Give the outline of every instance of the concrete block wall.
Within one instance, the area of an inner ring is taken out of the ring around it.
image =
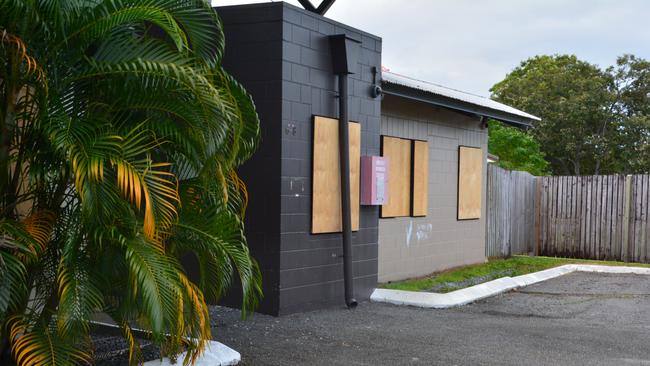
[[[350,75],[349,88],[351,96],[349,100],[350,120],[362,123],[361,155],[379,155],[381,100],[369,97],[373,80],[372,67],[381,68],[381,39],[285,3],[277,2],[216,8],[223,20],[226,37],[225,67],[252,93],[259,112],[263,137],[259,152],[240,170],[250,192],[250,203],[246,220],[246,232],[252,253],[262,265],[264,280],[265,299],[260,311],[276,315],[343,304],[343,284],[342,251],[340,234],[311,234],[311,195],[313,115],[338,118],[337,80],[331,69],[331,59],[328,36],[344,33],[362,42],[356,74]],[[368,299],[377,282],[378,254],[378,208],[362,206],[360,212],[360,230],[352,234],[355,292],[358,301]]]
[[[261,144],[252,158],[243,165],[239,171],[240,176],[246,183],[249,196],[249,203],[245,220],[246,235],[252,256],[258,261],[263,274],[263,284],[264,298],[258,311],[275,315],[279,306],[279,290],[280,272],[279,267],[281,187],[280,183],[281,165],[280,156],[282,149],[282,106],[279,99],[282,94],[282,54],[283,50],[282,27],[283,7],[260,4],[258,5],[221,7],[216,9],[223,22],[226,44],[224,63],[224,68],[241,83],[253,97],[261,122]],[[225,300],[226,305],[236,306],[240,304],[240,290],[236,284]]]
[[[283,134],[282,139],[280,285],[280,314],[335,305],[343,306],[343,274],[341,237],[340,233],[311,235],[311,197],[313,115],[338,118],[337,77],[332,73],[330,48],[328,36],[344,33],[362,42],[355,74],[350,75],[349,86],[350,95],[349,104],[350,120],[361,123],[361,155],[379,155],[380,100],[371,98],[370,91],[373,79],[371,67],[381,68],[381,39],[284,3],[283,8],[282,111]],[[362,206],[360,212],[360,230],[352,234],[355,292],[359,300],[368,299],[377,282],[378,208]]]
[[[386,282],[420,276],[457,266],[481,262],[485,260],[486,196],[483,186],[481,219],[457,221],[457,198],[458,146],[463,145],[483,148],[484,156],[487,152],[487,129],[480,128],[480,118],[414,101],[407,100],[399,97],[386,95],[382,104],[381,134],[386,135],[414,139],[427,139],[429,150],[428,212],[426,217],[408,217],[379,219],[379,282]],[[484,162],[483,171],[483,183],[486,183],[487,166]]]

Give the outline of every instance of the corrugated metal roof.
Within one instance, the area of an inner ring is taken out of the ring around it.
[[[432,83],[393,73],[388,71],[382,70],[382,82],[397,85],[422,91],[444,97],[453,99],[476,106],[485,108],[521,117],[527,119],[540,121],[540,118],[504,104],[495,101],[485,97],[480,96]]]

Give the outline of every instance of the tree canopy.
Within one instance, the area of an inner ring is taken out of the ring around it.
[[[611,67],[607,70],[613,77],[614,81],[615,103],[612,109],[617,129],[614,142],[613,154],[609,171],[634,174],[635,173],[650,173],[650,62],[631,55],[625,55],[618,58],[616,66]]]
[[[650,65],[647,61],[628,55],[618,58],[617,65],[604,70],[595,65],[580,60],[574,55],[544,55],[530,58],[522,63],[491,89],[493,99],[513,106],[540,117],[541,121],[533,124],[530,134],[537,140],[550,165],[553,174],[571,175],[621,173],[621,174],[650,172],[647,143],[650,135],[649,116]]]
[[[495,120],[490,120],[488,132],[489,133],[488,148],[489,152],[498,156],[499,158],[497,165],[505,169],[526,171],[537,176],[548,174],[548,168],[549,164],[545,159],[538,142],[534,138],[534,137],[515,127],[507,126]]]

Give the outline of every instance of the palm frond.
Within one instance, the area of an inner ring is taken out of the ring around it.
[[[139,1],[125,0],[104,1],[80,18],[77,23],[70,27],[69,34],[65,39],[65,43],[76,42],[86,45],[98,39],[104,39],[117,27],[134,24],[151,23],[156,25],[165,32],[179,52],[189,47],[188,38],[180,25],[169,11],[168,7],[171,2],[144,0]]]
[[[87,268],[89,264],[87,260],[72,256],[67,256],[60,264],[57,278],[58,286],[58,298],[57,317],[58,333],[68,339],[74,340],[80,335],[88,333],[90,328],[89,321],[93,317],[95,313],[102,310],[103,306],[103,296],[92,277],[92,272]]]
[[[0,221],[0,249],[7,249],[14,250],[19,254],[28,254],[35,257],[39,253],[41,246],[39,242],[31,235],[23,223],[16,221],[4,219]]]
[[[85,72],[79,74],[72,82],[84,82],[101,79],[112,78],[126,82],[135,78],[141,84],[153,89],[161,87],[174,90],[187,90],[194,98],[194,105],[202,114],[206,131],[216,143],[221,144],[227,133],[228,125],[221,123],[208,123],[207,121],[220,121],[229,120],[237,117],[233,113],[232,109],[223,99],[219,91],[200,70],[187,66],[138,59],[138,60],[119,63],[100,63],[92,60],[88,61],[89,69]]]
[[[54,213],[48,210],[40,210],[34,212],[25,218],[22,222],[26,231],[33,240],[39,245],[41,250],[44,249],[50,240],[53,227],[56,221],[56,218]]]
[[[72,344],[65,339],[61,338],[51,329],[47,327],[43,327],[30,329],[20,318],[14,318],[10,323],[10,335],[12,354],[18,365],[43,366],[76,365],[87,363],[91,361],[91,354],[85,351],[80,344]]]
[[[5,29],[0,29],[0,44],[9,48],[12,52],[12,56],[16,58],[14,62],[25,65],[24,77],[25,76],[35,75],[36,79],[45,82],[47,79],[42,67],[36,59],[28,54],[27,47],[21,38],[15,35],[10,33]],[[0,47],[1,50],[5,47]]]
[[[27,270],[23,263],[14,255],[0,248],[0,318],[4,318],[6,314],[19,308],[27,293],[26,280],[27,274]],[[3,334],[3,330],[0,328],[0,334]]]
[[[161,231],[166,231],[176,219],[177,212],[176,207],[179,202],[176,179],[173,173],[168,170],[171,164],[162,162],[154,162],[151,157],[151,150],[158,144],[154,142],[148,142],[146,132],[135,129],[133,134],[126,137],[122,146],[122,153],[121,158],[116,157],[110,160],[117,172],[117,182],[120,190],[139,209],[144,203],[144,232],[150,240],[158,240]]]
[[[202,291],[181,272],[179,278],[181,286],[182,295],[179,299],[184,298],[188,306],[185,306],[185,310],[182,319],[179,319],[179,323],[178,334],[183,336],[178,338],[180,342],[187,343],[188,341],[192,343],[184,361],[185,365],[190,364],[194,364],[198,358],[203,352],[207,343],[211,338],[211,325],[209,319],[209,310]]]
[[[138,341],[129,325],[125,320],[120,323],[120,328],[121,328],[125,338],[126,338],[129,349],[129,365],[137,365],[142,364],[144,360],[140,346]]]
[[[86,195],[86,190],[89,184],[101,182],[103,178],[106,164],[112,156],[118,156],[122,141],[121,137],[113,135],[97,135],[95,136],[84,136],[85,141],[80,141],[68,147],[70,161],[72,170],[75,177],[75,186],[83,200]]]
[[[262,296],[261,281],[261,275],[257,263],[250,255],[243,232],[243,226],[239,218],[234,214],[214,206],[201,207],[201,211],[192,213],[185,211],[181,213],[179,222],[177,225],[179,232],[176,234],[190,242],[203,241],[204,245],[221,261],[229,261],[238,274],[241,283],[243,299],[242,312],[244,316],[251,310],[255,308]],[[206,277],[206,282],[202,283],[207,287],[202,289],[206,293],[219,295],[223,288],[213,287],[223,285],[218,279]],[[215,261],[211,265],[224,265]],[[203,272],[210,275],[209,271]],[[179,246],[183,246],[182,241]]]
[[[109,63],[113,64],[133,61],[140,59],[155,62],[166,63],[170,63],[187,66],[194,60],[186,54],[179,52],[169,47],[168,43],[158,38],[143,38],[136,35],[131,27],[113,31],[111,37],[100,44],[93,55],[93,60],[103,63]]]
[[[170,326],[169,319],[176,319],[176,302],[177,294],[175,290],[175,282],[178,283],[177,268],[171,261],[172,260],[154,248],[142,238],[135,238],[125,241],[126,249],[125,257],[134,283],[133,288],[137,290],[143,301],[142,308],[154,334],[158,337],[162,337]]]
[[[182,1],[175,1],[171,9],[173,15],[183,27],[191,43],[191,48],[197,59],[201,60],[209,67],[214,67],[220,63],[223,55],[225,44],[225,38],[223,32],[222,22],[208,0],[184,0]]]
[[[258,146],[260,137],[259,120],[253,100],[250,94],[231,76],[221,68],[214,68],[211,74],[212,79],[221,91],[221,93],[228,102],[235,117],[230,122],[231,126],[230,133],[230,143],[223,145],[225,158],[224,160],[228,162],[230,166],[236,166],[248,160]]]

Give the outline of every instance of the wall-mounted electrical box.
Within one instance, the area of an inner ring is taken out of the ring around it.
[[[360,200],[362,205],[382,205],[388,202],[388,185],[389,161],[387,158],[378,156],[363,156],[361,159],[361,164],[360,168],[361,172],[361,198]]]

